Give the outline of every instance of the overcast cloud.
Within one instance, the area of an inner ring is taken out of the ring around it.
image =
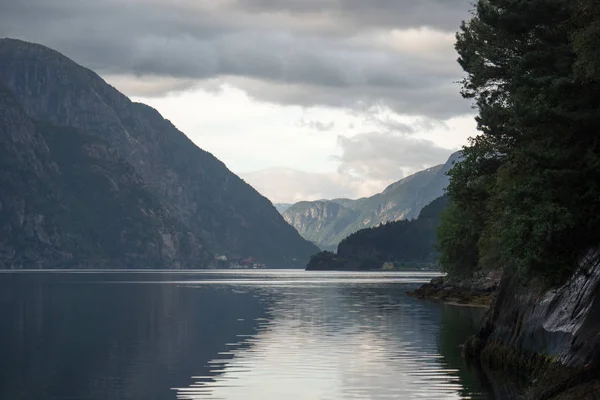
[[[341,136],[337,139],[342,151],[342,155],[338,157],[340,164],[339,171],[346,175],[364,177],[370,180],[389,182],[397,181],[407,175],[427,168],[437,164],[442,160],[450,155],[451,150],[439,147],[429,140],[415,139],[403,134],[373,132],[359,134],[349,138]]]
[[[164,114],[167,109],[183,109],[168,117],[197,143],[226,161],[246,159],[255,138],[241,136],[231,119],[246,112],[246,108],[266,102],[280,108],[269,111],[271,120],[265,117],[264,110],[241,128],[249,133],[268,131],[273,117],[280,114],[293,115],[296,109],[342,110],[365,120],[365,124],[343,117],[295,118],[293,123],[277,125],[289,132],[301,127],[300,135],[321,135],[321,142],[314,138],[306,139],[322,153],[328,148],[331,154],[314,162],[336,166],[306,175],[294,174],[296,188],[280,198],[325,197],[364,195],[413,171],[443,162],[455,146],[436,134],[447,130],[455,136],[461,134],[446,127],[449,121],[472,113],[469,102],[461,99],[457,82],[462,76],[453,47],[455,32],[472,7],[470,0],[94,0],[0,0],[0,37],[12,37],[44,44],[93,69],[126,94],[153,104]],[[297,153],[285,158],[286,148],[274,149],[272,144],[269,152],[256,148],[268,165],[258,175],[271,189],[258,189],[272,198],[298,166],[281,163],[281,159],[296,159]],[[213,93],[214,99],[201,104],[177,103],[172,93]],[[220,95],[224,87],[235,88],[250,96],[245,108],[231,106],[231,98]],[[224,114],[215,107],[229,107],[227,114],[219,122],[200,112],[212,107],[216,115]],[[285,132],[261,135],[262,143],[277,142]],[[226,146],[217,133],[236,137],[236,146]],[[390,111],[385,118],[374,117],[382,108]],[[251,163],[232,170],[248,172]],[[307,149],[306,159],[314,158],[315,151]],[[214,132],[196,130],[208,125]]]
[[[289,104],[361,107],[384,103],[401,113],[443,118],[469,111],[468,104],[459,100],[459,94],[454,83],[460,75],[452,46],[454,34],[461,20],[468,17],[469,0],[226,0],[102,0],[0,0],[0,35],[21,38],[46,44],[103,74],[150,76],[157,78],[156,96],[169,90],[179,90],[197,79],[204,80],[237,76],[237,84],[258,99]],[[171,78],[171,87],[165,84],[164,76]]]

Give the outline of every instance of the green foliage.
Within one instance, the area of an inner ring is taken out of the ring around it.
[[[343,259],[339,258],[336,254],[330,251],[323,251],[316,254],[312,255],[306,269],[309,270],[333,270],[342,269],[345,267],[345,263]]]
[[[440,251],[440,264],[444,271],[455,276],[465,276],[471,274],[478,266],[479,254],[477,242],[481,233],[480,225],[473,222],[472,214],[452,203],[449,207],[442,215],[442,219],[437,231]]]
[[[406,268],[437,264],[438,255],[435,248],[436,236],[436,228],[439,223],[441,214],[448,204],[448,196],[442,196],[423,208],[418,218],[414,220],[403,220],[382,224],[377,227],[363,229],[350,235],[339,244],[337,254],[329,251],[325,251],[317,254],[312,257],[307,269],[355,269],[364,270],[381,269],[384,263],[393,263],[396,267],[401,266]]]
[[[316,244],[324,250],[335,250],[341,241],[359,230],[377,226],[388,221],[394,221],[400,219],[416,219],[423,207],[442,195],[448,183],[447,171],[451,168],[453,159],[458,155],[454,153],[446,164],[432,167],[416,173],[388,186],[383,192],[370,197],[356,200],[343,199],[323,200],[297,203],[286,210],[283,214],[287,221],[298,230],[304,238]]]
[[[342,241],[338,247],[338,255],[349,258],[362,259],[376,258],[380,267],[385,261],[402,263],[411,262],[435,262],[437,258],[435,247],[436,238],[435,231],[440,219],[440,215],[448,202],[447,197],[441,197],[424,208],[418,218],[414,220],[404,220],[386,223],[377,227],[363,229],[351,235]]]
[[[382,265],[381,261],[377,258],[373,256],[369,256],[361,261],[359,267],[357,267],[361,270],[370,270],[379,269],[383,266]]]
[[[580,75],[581,78],[597,82],[600,78],[600,57],[597,56],[600,52],[600,20],[597,15],[600,15],[600,3],[596,0],[574,0],[573,6],[576,12],[573,17],[579,28],[572,35],[574,47],[577,56],[577,60],[575,64],[576,70]]]
[[[600,150],[597,144],[600,122],[600,38],[600,6],[593,0],[570,1],[566,0],[479,0],[471,20],[463,24],[457,36],[456,48],[460,56],[459,63],[468,74],[463,83],[463,96],[474,100],[479,110],[477,121],[480,134],[464,150],[464,159],[450,172],[451,182],[447,190],[454,204],[444,217],[439,231],[442,268],[452,273],[465,273],[482,267],[511,268],[524,276],[538,276],[555,285],[572,273],[581,254],[600,242]]]

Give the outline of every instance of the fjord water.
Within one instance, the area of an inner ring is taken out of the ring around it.
[[[475,373],[466,368],[460,357],[460,344],[475,330],[483,311],[477,308],[458,307],[409,298],[405,293],[433,276],[427,273],[334,273],[295,271],[99,272],[25,272],[0,274],[0,359],[0,399],[76,400],[171,399],[225,399],[230,400],[303,399],[493,399]]]

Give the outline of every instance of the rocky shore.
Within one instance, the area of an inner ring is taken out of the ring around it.
[[[499,397],[532,400],[600,400],[600,321],[597,317],[600,313],[600,251],[591,251],[581,262],[579,271],[561,287],[548,289],[535,280],[524,284],[516,276],[504,275],[499,271],[480,272],[467,279],[440,277],[407,294],[419,298],[436,300],[458,304],[490,307],[482,321],[480,331],[463,345],[463,353],[467,362],[485,375],[488,382]]]
[[[430,283],[425,284],[413,291],[407,294],[417,298],[436,300],[463,305],[480,306],[490,306],[494,295],[499,286],[501,277],[501,271],[483,271],[475,273],[471,278],[460,279],[444,277],[433,278]]]
[[[525,283],[519,278],[508,274],[504,275],[490,307],[482,321],[480,331],[467,342],[463,349],[466,360],[483,368],[492,384],[508,379],[514,382],[517,378],[525,378],[528,382],[521,398],[531,400],[600,400],[600,299],[600,250],[591,250],[580,262],[580,268],[562,287],[549,289],[534,280]]]

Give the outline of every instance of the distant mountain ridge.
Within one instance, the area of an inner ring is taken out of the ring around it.
[[[439,224],[442,212],[446,209],[449,203],[449,196],[445,195],[436,199],[422,209],[417,219],[390,222],[374,227],[362,229],[350,235],[339,243],[336,254],[330,251],[323,251],[312,256],[307,268],[309,270],[366,270],[389,269],[424,268],[439,270],[438,255],[435,246],[437,241],[436,230]]]
[[[153,108],[131,101],[95,74],[55,51],[39,45],[11,39],[0,39],[0,116],[0,183],[0,233],[0,268],[35,268],[103,266],[108,267],[128,267],[203,268],[218,254],[253,258],[272,267],[301,267],[318,248],[301,238],[284,220],[269,200],[228,170],[224,164],[209,153],[200,149]]]
[[[286,211],[288,208],[292,206],[292,204],[290,203],[273,203],[274,207],[276,208],[278,212],[282,213]]]
[[[423,208],[437,198],[443,195],[450,178],[445,174],[452,168],[455,161],[459,159],[461,153],[457,152],[451,155],[445,164],[438,165],[416,173],[388,186],[383,192],[370,197],[356,200],[340,199],[299,202],[286,209],[283,213],[284,218],[290,225],[294,226],[303,237],[325,250],[335,250],[340,242],[351,234],[365,228],[373,227],[386,222],[417,218]]]

